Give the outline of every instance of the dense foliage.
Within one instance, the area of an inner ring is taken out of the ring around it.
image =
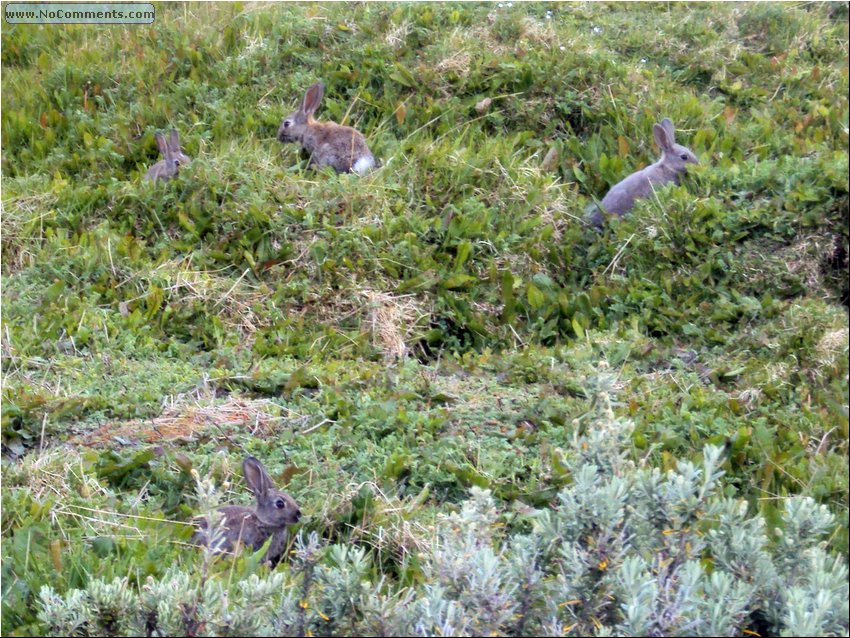
[[[190,597],[185,615],[156,621],[168,633],[309,632],[583,633],[847,633],[846,562],[848,547],[848,15],[846,3],[786,4],[465,3],[197,4],[158,4],[153,26],[2,25],[2,634],[128,633],[153,620],[121,613],[122,605],[150,610],[176,592]],[[188,545],[190,519],[212,499],[250,504],[238,467],[246,452],[259,457],[307,515],[293,530],[292,556],[269,574],[256,557],[215,559]],[[309,169],[306,156],[274,139],[280,120],[317,78],[327,85],[319,115],[361,129],[383,167],[365,178]],[[585,208],[631,171],[655,160],[651,125],[666,115],[701,162],[680,186],[667,186],[598,233],[583,223]],[[153,185],[140,179],[158,156],[153,133],[176,126],[192,163],[173,182]],[[658,534],[635,540],[628,530],[650,523]],[[454,582],[454,570],[482,581]],[[202,490],[193,473],[214,482]]]

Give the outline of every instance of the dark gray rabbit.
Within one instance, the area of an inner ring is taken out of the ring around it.
[[[650,195],[654,188],[671,182],[678,183],[680,176],[686,172],[688,164],[697,164],[698,160],[691,150],[675,142],[675,129],[670,119],[665,118],[660,123],[653,126],[654,139],[662,152],[661,158],[653,164],[630,175],[612,187],[601,202],[601,207],[607,212],[621,217],[631,210],[636,200]],[[592,207],[589,222],[598,228],[604,224],[604,214],[598,207]]]
[[[253,456],[247,456],[243,462],[243,472],[247,483],[258,503],[254,507],[236,506],[227,506],[219,508],[224,517],[224,537],[216,540],[214,550],[218,552],[232,552],[238,540],[256,552],[271,537],[272,541],[263,560],[273,565],[277,563],[285,548],[287,536],[287,527],[298,522],[301,516],[301,511],[292,497],[276,489],[262,463]],[[208,522],[204,519],[200,519],[198,529],[191,540],[197,544],[208,545]]]
[[[159,149],[164,158],[152,166],[145,175],[145,179],[156,182],[158,180],[166,181],[177,175],[180,166],[188,165],[191,160],[188,156],[183,153],[180,145],[178,132],[172,128],[170,134],[168,142],[160,132],[155,134],[156,141]]]

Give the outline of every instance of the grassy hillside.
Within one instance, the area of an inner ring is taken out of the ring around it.
[[[175,568],[196,577],[202,554],[186,545],[189,519],[203,509],[191,470],[215,481],[221,501],[250,503],[239,466],[246,452],[261,458],[306,514],[293,533],[317,533],[319,565],[335,565],[329,543],[364,551],[376,598],[432,583],[426,557],[440,545],[440,526],[477,488],[489,490],[494,548],[529,532],[578,479],[571,460],[604,424],[629,420],[621,463],[666,470],[703,458],[705,445],[724,446],[721,495],[745,501],[749,515],[764,517],[771,542],[781,542],[787,496],[809,496],[835,514],[823,537],[827,551],[846,558],[848,549],[848,16],[846,3],[470,4],[162,4],[151,26],[2,26],[2,541],[3,635],[35,635],[54,626],[40,613],[39,589],[48,584],[61,595],[99,579],[123,578],[131,591]],[[364,179],[311,169],[298,149],[274,139],[281,120],[319,78],[327,85],[318,116],[356,126],[383,167]],[[667,115],[701,162],[678,187],[666,187],[599,233],[583,224],[584,209],[630,172],[656,160],[651,125]],[[177,126],[192,163],[171,183],[152,185],[140,179],[158,157],[153,133]],[[586,601],[551,613],[577,632],[624,625]],[[243,559],[213,565],[229,585],[265,568]],[[275,571],[302,577],[312,554],[304,550]],[[487,631],[529,634],[545,626],[492,622]],[[756,609],[734,627],[759,631]],[[364,627],[336,625],[326,631],[343,633]]]

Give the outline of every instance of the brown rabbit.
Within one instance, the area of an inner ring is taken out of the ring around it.
[[[170,134],[170,138],[168,143],[162,133],[156,133],[155,136],[159,150],[165,159],[161,160],[152,166],[145,175],[145,179],[156,182],[158,180],[166,181],[177,175],[180,166],[189,164],[191,159],[186,155],[182,151],[179,140],[179,135],[176,129],[172,128]]]
[[[277,490],[261,462],[252,456],[247,456],[243,462],[243,472],[248,485],[257,500],[256,507],[232,506],[221,507],[218,511],[223,514],[225,531],[223,538],[213,539],[215,552],[232,552],[239,541],[256,552],[271,536],[272,540],[263,561],[275,565],[284,551],[287,537],[287,526],[297,523],[301,516],[301,511],[292,497],[287,494]],[[191,539],[197,544],[207,545],[210,541],[208,534],[208,522],[203,518],[198,522],[199,528]]]
[[[373,169],[376,165],[375,159],[369,149],[363,135],[355,129],[332,122],[318,122],[313,117],[323,96],[324,85],[318,81],[307,90],[298,110],[285,118],[279,127],[277,138],[281,143],[299,142],[310,155],[310,162],[320,167],[331,166],[339,173],[352,172],[362,175]]]

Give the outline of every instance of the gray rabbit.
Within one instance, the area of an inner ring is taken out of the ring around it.
[[[190,164],[191,159],[186,155],[182,151],[179,140],[179,135],[176,129],[172,128],[170,134],[170,138],[167,142],[165,138],[161,133],[156,133],[155,136],[159,150],[165,159],[161,160],[152,166],[145,175],[145,179],[156,182],[158,180],[166,181],[177,175],[180,167],[181,166]]]
[[[631,210],[636,200],[650,195],[654,188],[671,182],[678,183],[680,176],[686,172],[688,164],[697,164],[698,160],[692,151],[684,146],[676,144],[674,126],[670,119],[664,118],[660,123],[653,126],[654,139],[662,152],[661,158],[653,164],[630,175],[612,187],[601,202],[601,207],[608,213],[622,217]],[[589,216],[589,222],[598,228],[602,226],[605,218],[599,207],[593,207]]]
[[[224,517],[224,537],[214,541],[215,552],[232,552],[238,540],[256,552],[271,536],[272,540],[263,561],[275,565],[285,549],[287,535],[287,526],[297,523],[301,517],[301,511],[292,497],[276,489],[262,463],[253,456],[247,456],[243,462],[243,472],[248,485],[257,500],[256,507],[234,506],[224,506],[218,510]],[[193,543],[205,545],[210,542],[208,520],[201,518],[198,522],[199,528],[192,537]]]

